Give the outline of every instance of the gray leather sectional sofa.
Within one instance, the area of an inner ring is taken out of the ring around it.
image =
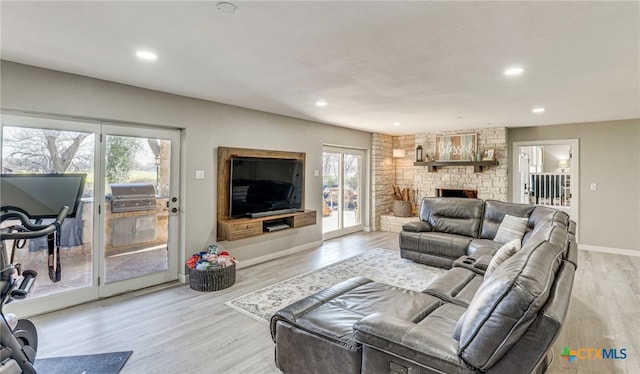
[[[271,331],[276,350],[276,366],[286,373],[514,373],[543,372],[546,368],[550,349],[566,317],[577,261],[577,244],[575,240],[575,223],[563,212],[549,208],[474,199],[426,198],[422,201],[420,221],[405,225],[400,241],[402,256],[417,261],[451,268],[421,292],[415,292],[361,278],[355,278],[335,285],[278,311],[271,319]],[[485,276],[485,269],[495,253],[502,245],[493,241],[506,214],[526,218],[527,225],[521,248]]]

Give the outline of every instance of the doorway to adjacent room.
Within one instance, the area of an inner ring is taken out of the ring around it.
[[[562,210],[569,214],[574,221],[578,222],[579,198],[579,141],[575,139],[561,140],[514,142],[512,157],[513,161],[512,185],[513,187],[512,202],[548,206]]]

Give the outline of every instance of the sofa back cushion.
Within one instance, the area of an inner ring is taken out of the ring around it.
[[[523,239],[523,243],[527,241],[531,235],[535,234],[539,228],[549,225],[557,225],[570,226],[570,218],[568,214],[562,211],[552,208],[540,206],[536,206],[529,218],[528,228]]]
[[[510,215],[516,217],[520,217],[529,218],[536,206],[530,205],[510,203],[493,200],[487,200],[485,203],[484,214],[480,237],[484,239],[494,239],[500,225],[503,220],[505,215]]]
[[[543,240],[531,240],[519,251],[500,265],[483,282],[474,296],[467,310],[460,330],[459,353],[462,359],[470,365],[484,371],[492,366],[520,339],[537,317],[538,312],[545,303],[553,286],[555,275],[562,261],[563,249],[551,242]],[[559,226],[552,229],[562,231]]]
[[[490,370],[490,372],[503,373],[534,372],[535,367],[551,348],[566,318],[571,296],[575,274],[575,269],[572,264],[564,261],[556,274],[553,288],[545,304],[535,320],[526,332]]]
[[[484,207],[484,201],[479,199],[457,198],[445,198],[428,197],[423,198],[420,213],[420,219],[428,223],[432,226],[433,231],[462,235],[474,238],[478,238]]]

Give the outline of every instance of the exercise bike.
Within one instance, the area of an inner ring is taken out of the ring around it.
[[[36,220],[34,224],[31,217],[19,208],[0,207],[1,214],[0,223],[10,220],[16,220],[21,223],[0,229],[0,374],[37,374],[34,365],[38,342],[36,327],[32,322],[26,319],[17,319],[12,315],[5,315],[3,309],[5,304],[15,299],[24,299],[29,293],[34,284],[37,274],[34,270],[22,270],[21,265],[12,263],[15,246],[9,259],[5,240],[14,240],[14,243],[25,240],[48,236],[50,241],[54,237],[59,237],[60,227],[70,211],[68,206],[63,206],[54,222],[47,224],[38,224],[42,221]],[[49,276],[55,278],[57,269],[59,272],[59,258],[55,260],[56,254],[49,254]],[[59,234],[54,236],[53,232]]]

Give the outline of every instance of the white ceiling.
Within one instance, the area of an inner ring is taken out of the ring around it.
[[[238,11],[232,15],[219,12],[216,1],[66,2],[1,1],[1,55],[2,59],[208,100],[367,131],[398,134],[498,126],[517,127],[636,118],[640,118],[640,2],[432,2],[366,1],[350,2],[234,1]],[[156,52],[159,58],[153,62],[137,60],[135,53],[139,48]],[[524,75],[509,78],[502,74],[504,69],[517,64],[526,68]],[[530,112],[537,105],[547,108],[541,115]],[[313,104],[321,98],[329,103],[322,109]]]

